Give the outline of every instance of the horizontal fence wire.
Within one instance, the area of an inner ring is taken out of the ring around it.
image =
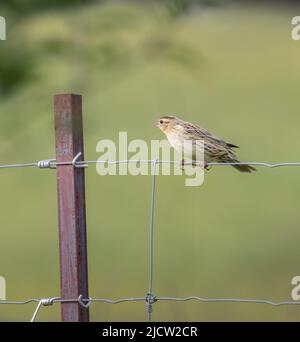
[[[181,161],[173,160],[149,159],[141,160],[137,159],[121,160],[92,160],[78,161],[80,160],[72,161],[58,162],[53,159],[47,159],[29,163],[7,164],[0,164],[0,169],[25,168],[54,168],[57,166],[66,166],[71,165],[79,167],[84,167],[90,164],[112,164],[135,163],[153,164],[154,162],[158,164],[175,164],[182,166]],[[240,165],[259,166],[273,168],[281,167],[285,167],[300,166],[300,162],[282,162],[274,163],[262,162],[251,161],[247,162],[209,162],[205,165],[212,166],[231,166]],[[192,162],[187,162],[183,165],[187,166],[196,164]]]
[[[39,168],[44,169],[46,168],[53,169],[57,166],[63,166],[86,167],[90,164],[112,164],[135,163],[145,163],[153,165],[152,183],[150,207],[150,225],[149,248],[149,277],[148,292],[145,297],[137,297],[116,299],[102,298],[91,298],[85,299],[81,296],[73,299],[64,299],[59,297],[45,298],[31,298],[23,301],[5,300],[0,300],[0,305],[24,305],[34,303],[38,303],[30,321],[34,322],[42,306],[49,306],[58,303],[77,303],[86,308],[95,303],[118,304],[128,302],[145,302],[147,307],[148,321],[151,321],[152,315],[152,305],[157,302],[181,302],[196,301],[206,303],[248,303],[270,305],[275,307],[287,305],[300,305],[300,301],[273,301],[265,299],[220,298],[207,298],[196,296],[181,297],[159,296],[154,296],[152,289],[153,285],[154,243],[154,209],[155,201],[156,175],[155,171],[157,164],[177,164],[182,166],[182,162],[174,160],[146,159],[148,160],[91,160],[79,161],[81,153],[78,153],[72,161],[58,162],[54,159],[48,159],[30,163],[6,164],[0,164],[0,169],[25,168]],[[284,167],[300,166],[300,162],[282,162],[278,163],[256,162],[235,162],[229,163],[215,162],[205,163],[210,166],[224,166],[245,165],[269,167],[269,168]],[[186,165],[194,165],[193,162],[183,164]]]
[[[135,297],[115,299],[103,298],[91,298],[85,299],[79,296],[79,298],[69,299],[64,299],[59,297],[41,298],[32,298],[22,301],[4,300],[0,300],[0,304],[7,305],[24,305],[28,304],[37,303],[37,305],[30,321],[34,322],[42,306],[50,306],[56,303],[77,303],[85,307],[89,307],[93,303],[103,303],[110,304],[114,305],[129,302],[146,302],[147,305],[148,303],[147,295],[146,297]],[[158,302],[179,302],[198,301],[204,303],[235,303],[258,304],[263,304],[278,307],[278,306],[295,305],[300,305],[300,301],[277,301],[279,302],[263,299],[252,299],[230,298],[207,298],[196,296],[181,297],[159,296],[153,296],[153,300],[152,304]]]

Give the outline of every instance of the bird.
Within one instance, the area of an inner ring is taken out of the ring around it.
[[[208,163],[212,162],[231,163],[236,163],[240,161],[233,150],[240,147],[236,145],[222,140],[205,129],[195,124],[183,120],[177,117],[170,115],[161,116],[156,125],[166,136],[171,146],[178,152],[182,152],[184,145],[184,141],[192,141],[193,148],[189,150],[184,149],[184,156],[194,161],[196,159],[195,154],[196,156],[195,142],[200,140],[204,142],[204,164],[202,168],[209,169]],[[231,165],[237,170],[241,172],[250,173],[257,170],[253,166],[242,164],[237,165]],[[183,168],[185,161],[183,158],[182,163]]]

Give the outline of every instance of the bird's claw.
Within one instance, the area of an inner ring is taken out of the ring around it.
[[[198,166],[204,170],[204,169],[208,171],[211,169],[211,166],[209,165],[205,162],[198,162],[198,163],[194,161],[192,162],[192,166]],[[180,166],[181,170],[184,170],[185,162],[184,158],[181,162]]]
[[[206,163],[204,163],[204,169],[208,171],[211,169],[211,166]]]
[[[191,165],[196,166],[198,166],[204,170],[204,169],[206,170],[210,170],[211,167],[205,162],[200,162],[196,163],[196,162]]]
[[[184,170],[185,161],[184,158],[181,162],[180,167],[181,170]]]

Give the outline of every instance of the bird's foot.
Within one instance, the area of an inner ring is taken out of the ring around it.
[[[209,165],[205,162],[200,162],[196,163],[198,162],[193,162],[192,166],[193,165],[194,166],[198,166],[204,170],[204,169],[208,171],[211,169],[211,166]]]
[[[205,170],[209,171],[211,168],[211,166],[206,163],[205,162],[205,167],[204,165]]]
[[[211,169],[211,166],[209,165],[205,162],[199,162],[193,161],[191,165],[193,166],[197,166],[208,171]],[[183,159],[180,164],[181,171],[182,170],[184,170],[185,162],[185,160]]]
[[[185,161],[183,158],[180,164],[180,169],[183,170],[184,170]]]

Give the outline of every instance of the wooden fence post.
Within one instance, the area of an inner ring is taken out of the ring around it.
[[[61,297],[64,299],[75,299],[82,295],[82,298],[88,298],[87,248],[86,227],[85,196],[84,168],[77,168],[72,165],[57,165],[58,212],[59,218],[60,271],[61,287]],[[56,162],[70,162],[80,151],[82,154],[79,160],[84,160],[82,113],[82,99],[80,95],[68,94],[54,95],[55,128],[56,146]],[[69,322],[89,321],[89,309],[82,306],[78,303],[61,303],[61,309],[62,321]]]

